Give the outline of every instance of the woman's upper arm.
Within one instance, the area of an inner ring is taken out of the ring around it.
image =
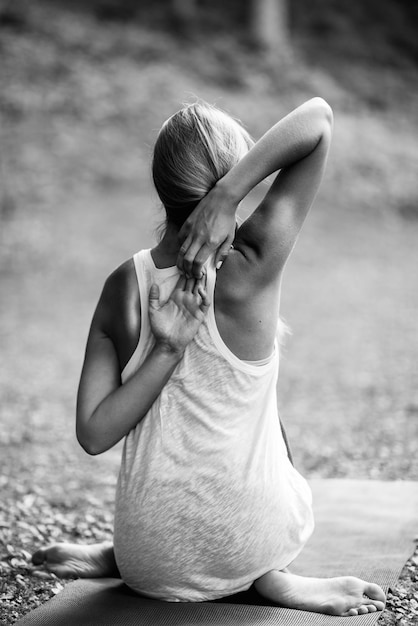
[[[119,267],[107,278],[93,317],[87,343],[77,398],[77,434],[82,433],[84,425],[102,401],[112,392],[121,385],[121,371],[128,361],[138,342],[139,338],[140,317],[139,294],[133,262],[131,258]]]
[[[256,281],[273,279],[280,274],[294,246],[308,212],[316,196],[324,172],[331,139],[332,127],[332,112],[330,118],[325,121],[321,138],[312,152],[298,161],[282,169],[277,175],[271,187],[257,208],[238,230],[234,245],[255,268],[260,270],[256,277]]]
[[[107,313],[102,294],[92,321],[86,348],[85,356],[78,390],[77,401],[76,423],[77,437],[81,445],[85,447],[86,427],[90,418],[101,402],[121,384],[119,362],[115,346],[106,329]]]
[[[92,319],[79,386],[77,400],[76,425],[77,437],[81,445],[88,451],[92,446],[89,424],[90,419],[104,400],[113,392],[121,386],[121,372],[135,349],[139,339],[140,317],[139,294],[133,261],[130,259],[117,268],[107,279]]]
[[[120,373],[117,355],[113,342],[96,321],[93,320],[89,335],[78,391],[76,420],[77,428],[77,435],[82,445],[83,428],[102,401],[113,391],[120,386]]]

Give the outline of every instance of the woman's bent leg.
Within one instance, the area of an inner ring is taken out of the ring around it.
[[[351,616],[373,612],[384,609],[386,598],[382,589],[377,585],[351,576],[331,578],[312,578],[295,575],[285,571],[272,570],[255,581],[255,586],[259,594],[279,605],[289,608],[342,616]]]

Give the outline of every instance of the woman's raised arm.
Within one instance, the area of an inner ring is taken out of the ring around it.
[[[281,171],[261,204],[239,230],[239,242],[263,255],[272,241],[276,251],[280,249],[281,257],[287,257],[291,250],[320,184],[324,170],[331,139],[333,118],[331,107],[321,98],[313,98],[294,110],[272,127],[254,146],[215,186],[199,204],[183,226],[179,234],[182,244],[177,264],[189,275],[200,276],[203,263],[216,250],[216,262],[221,261],[227,254],[235,232],[235,213],[239,203],[256,185],[274,172]]]

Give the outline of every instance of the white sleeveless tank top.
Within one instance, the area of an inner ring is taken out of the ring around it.
[[[279,359],[277,344],[271,358],[264,365],[241,361],[226,346],[217,329],[213,304],[216,272],[212,266],[208,266],[207,290],[212,304],[205,320],[167,383],[147,414],[125,438],[116,498],[114,541],[115,556],[122,577],[126,584],[139,593],[166,601],[197,601],[212,600],[248,589],[256,578],[273,569],[284,569],[299,553],[313,531],[310,488],[289,461],[279,422],[276,394]],[[141,365],[154,343],[148,316],[148,296],[151,283],[159,284],[161,300],[168,298],[178,278],[178,268],[157,269],[149,249],[133,256],[139,285],[141,309],[140,342],[122,374],[122,383],[127,381]]]

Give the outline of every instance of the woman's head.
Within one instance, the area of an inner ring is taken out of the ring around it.
[[[153,180],[157,191],[166,211],[167,221],[179,228],[198,203],[220,179],[246,154],[253,143],[248,133],[239,123],[224,112],[205,103],[198,102],[185,107],[169,118],[162,127],[155,143],[152,167]]]

